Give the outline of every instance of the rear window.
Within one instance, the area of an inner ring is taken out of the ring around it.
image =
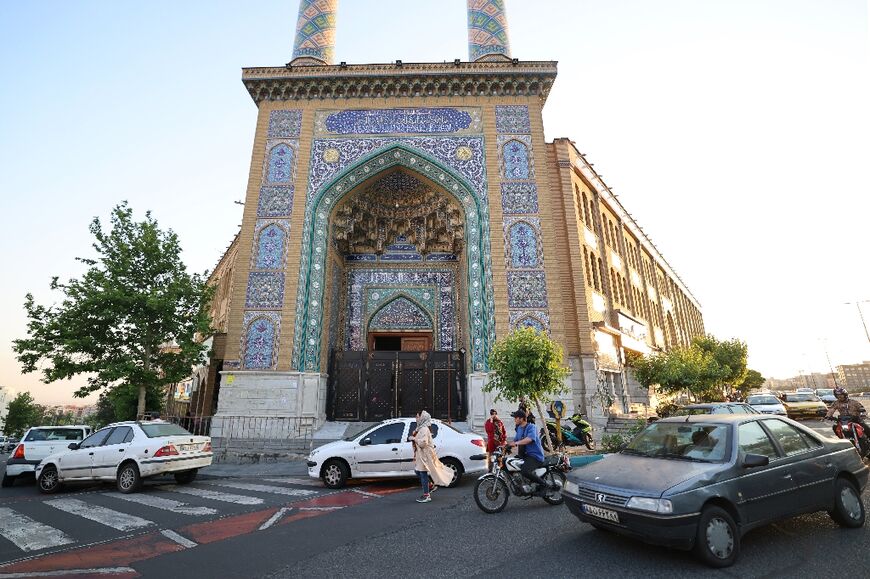
[[[144,433],[150,438],[181,435],[191,435],[191,433],[185,429],[175,424],[167,423],[154,424],[140,423],[140,426]]]
[[[25,442],[46,441],[81,441],[84,437],[82,429],[64,428],[41,428],[39,429],[32,429],[25,438]]]
[[[781,403],[778,399],[773,396],[752,396],[747,399],[747,402],[751,405],[775,405]]]

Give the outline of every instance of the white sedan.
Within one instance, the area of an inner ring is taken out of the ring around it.
[[[63,483],[78,481],[115,481],[120,492],[125,493],[135,492],[141,485],[143,479],[155,475],[174,474],[177,483],[185,484],[193,481],[199,468],[211,465],[212,461],[211,439],[207,436],[196,436],[179,426],[169,422],[156,420],[144,422],[132,421],[112,424],[94,433],[78,443],[71,443],[66,450],[47,456],[35,467],[39,491],[49,494],[57,492]]]
[[[331,442],[312,451],[307,462],[309,477],[322,480],[328,488],[342,488],[350,478],[396,478],[416,476],[414,469],[414,452],[412,444],[406,440],[416,428],[416,420],[412,418],[399,418],[385,421],[343,440]],[[462,433],[451,426],[438,420],[432,420],[432,433],[437,455],[443,464],[453,470],[455,475],[450,487],[457,485],[463,474],[485,472],[485,443],[480,436],[469,433]]]
[[[745,402],[751,406],[759,412],[765,414],[774,414],[783,416],[787,416],[786,408],[778,398],[772,395],[766,394],[760,394],[756,395],[750,395]]]

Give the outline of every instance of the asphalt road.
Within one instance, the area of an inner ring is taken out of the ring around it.
[[[613,577],[779,577],[866,576],[870,565],[865,558],[870,539],[870,525],[860,530],[842,530],[824,513],[808,515],[753,531],[744,537],[742,557],[733,568],[715,571],[700,565],[690,554],[650,546],[591,528],[578,522],[564,507],[551,507],[539,499],[526,501],[513,498],[503,513],[489,516],[478,510],[471,496],[474,480],[469,477],[456,489],[439,489],[427,505],[414,502],[419,493],[411,483],[362,483],[336,493],[298,477],[205,478],[185,487],[172,487],[169,480],[150,482],[133,502],[115,496],[110,485],[76,487],[46,498],[31,483],[0,491],[0,579],[63,570],[90,570],[75,576],[126,577],[244,578],[257,577],[465,577],[488,576],[565,577],[591,573]],[[9,533],[9,519],[20,521],[25,534]],[[870,492],[864,492],[864,503],[870,509]],[[809,423],[823,432],[827,425]]]

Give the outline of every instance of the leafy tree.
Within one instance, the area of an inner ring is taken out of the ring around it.
[[[20,435],[29,427],[37,425],[42,422],[45,409],[40,405],[36,404],[32,396],[29,392],[21,392],[7,404],[8,411],[5,424],[3,431],[4,435]]]
[[[761,373],[753,369],[749,369],[742,383],[736,386],[735,389],[744,397],[750,394],[754,390],[758,389],[765,383],[766,379]]]
[[[28,320],[28,338],[14,340],[13,348],[25,372],[41,371],[43,381],[49,383],[83,374],[88,374],[87,384],[76,391],[75,395],[81,397],[113,386],[126,385],[137,390],[137,415],[145,413],[147,391],[182,380],[201,356],[204,346],[194,338],[196,333],[208,334],[210,322],[207,307],[213,292],[207,287],[205,275],[189,274],[180,258],[181,248],[176,233],[162,230],[148,212],[144,221],[135,222],[125,201],[114,208],[111,215],[111,232],[105,232],[99,219],[95,217],[90,226],[96,258],[76,258],[88,267],[83,277],[60,284],[55,276],[50,289],[62,291],[63,299],[59,305],[45,306],[36,304],[31,293],[26,295],[25,304]]]
[[[747,375],[747,347],[745,343],[738,340],[719,341],[712,335],[696,337],[688,347],[675,348],[669,351],[645,356],[633,355],[629,357],[629,363],[638,382],[647,387],[657,385],[660,392],[667,394],[687,392],[692,398],[703,401],[714,401],[723,399],[725,389],[731,389],[743,383]]]
[[[541,401],[565,392],[564,380],[570,373],[570,369],[564,366],[563,350],[559,344],[550,339],[547,335],[532,328],[520,328],[497,342],[491,350],[488,361],[492,372],[489,381],[484,387],[485,392],[497,392],[496,400],[502,398],[512,401],[517,401],[524,397],[529,399],[535,405],[542,420],[546,417],[541,405]],[[546,438],[550,448],[554,448],[545,424],[541,424],[541,430]]]

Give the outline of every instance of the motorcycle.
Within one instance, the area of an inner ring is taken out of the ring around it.
[[[844,415],[840,415],[835,426],[835,430],[838,437],[842,439],[849,439],[855,447],[862,459],[867,460],[870,456],[870,440],[866,437],[867,434],[861,424],[853,420],[852,416]]]
[[[575,437],[582,441],[589,450],[594,450],[595,446],[592,436],[592,432],[593,428],[590,422],[583,418],[582,414],[576,413],[569,419],[576,425],[572,432]]]
[[[539,496],[550,505],[561,505],[565,501],[560,492],[566,482],[565,472],[571,469],[567,455],[553,455],[545,457],[544,466],[534,472],[545,481],[557,487],[553,489],[541,489],[539,484],[526,479],[521,473],[523,459],[511,456],[509,447],[498,447],[492,455],[493,463],[492,470],[478,479],[474,489],[474,496],[477,506],[486,513],[493,514],[500,512],[505,508],[511,494],[529,499]]]

